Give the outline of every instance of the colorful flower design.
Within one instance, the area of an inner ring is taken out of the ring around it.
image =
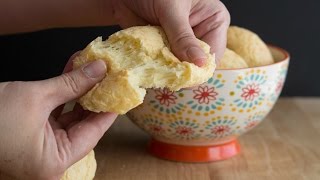
[[[178,98],[174,95],[174,92],[170,91],[166,88],[163,89],[159,89],[155,90],[156,96],[155,98],[159,101],[161,105],[169,106],[171,104],[175,104],[175,100]]]
[[[271,93],[270,99],[269,106],[272,106],[273,104],[278,98],[282,90],[284,85],[287,72],[287,64],[284,64],[281,68],[275,81],[276,81],[276,86],[271,90],[272,94]]]
[[[225,80],[222,79],[222,75],[220,74],[219,74],[215,75],[216,76],[210,78],[207,83],[207,84],[211,84],[212,85],[217,89],[222,88],[224,86]]]
[[[226,116],[224,117],[218,117],[214,118],[210,121],[207,121],[204,126],[205,126],[205,129],[208,129],[211,133],[206,136],[208,138],[213,139],[226,137],[233,134],[235,128],[233,127],[236,123],[237,120],[233,117]]]
[[[155,92],[154,96],[156,100],[151,100],[149,101],[149,105],[155,109],[159,110],[161,112],[170,114],[175,113],[176,113],[182,109],[183,109],[184,105],[181,103],[176,103],[176,101],[178,98],[179,95],[181,95],[180,96],[184,94],[180,92],[172,92],[165,88],[163,89],[158,89],[153,92]],[[177,93],[180,94],[178,95],[176,95]]]
[[[201,112],[205,113],[211,110],[221,109],[223,108],[225,99],[217,96],[219,96],[219,89],[223,87],[224,85],[224,80],[220,79],[223,77],[219,74],[214,77],[210,78],[207,83],[207,85],[201,85],[192,91],[193,93],[193,99],[187,101],[187,105],[193,110],[196,112]]]
[[[258,125],[265,117],[265,115],[268,113],[261,111],[263,112],[258,112],[251,116],[250,116],[248,120],[244,122],[245,129],[247,130],[247,131],[252,129]]]
[[[277,85],[275,90],[276,94],[280,94],[283,88],[284,84],[284,79],[280,79],[280,81],[278,81]]]
[[[246,101],[252,101],[257,97],[258,97],[260,93],[260,89],[259,86],[254,83],[253,84],[249,84],[244,88],[242,88],[242,92],[244,93],[241,94],[241,98],[242,96],[245,100]]]
[[[181,140],[185,140],[194,139],[200,136],[199,132],[197,131],[199,127],[199,123],[195,122],[197,121],[193,121],[179,120],[178,119],[173,121],[172,121],[169,126],[170,127],[170,131],[174,137]]]
[[[163,125],[163,121],[153,118],[145,118],[143,121],[144,128],[148,130],[148,132],[149,132],[153,135],[162,136],[165,131]]]
[[[210,104],[208,103],[212,100],[216,100],[216,96],[218,95],[217,91],[216,93],[214,87],[203,86],[199,86],[196,90],[193,90],[194,94],[195,94],[193,98],[197,100],[199,104]]]
[[[215,134],[216,135],[222,135],[230,132],[230,127],[227,125],[222,125],[214,127],[211,129],[211,133]]]
[[[233,101],[237,108],[241,111],[245,109],[250,109],[261,104],[263,101],[265,97],[265,93],[261,91],[260,85],[261,86],[266,83],[267,77],[265,74],[265,72],[258,69],[257,70],[253,70],[246,72],[245,77],[240,76],[239,75],[237,80],[235,80],[236,86],[236,88],[240,90],[240,94],[235,96],[235,97],[239,97]]]
[[[184,126],[180,126],[175,129],[176,133],[182,136],[192,136],[194,133],[193,129],[190,127]]]
[[[282,90],[284,83],[284,79],[280,79],[280,81],[278,78],[278,83],[277,81],[276,85],[273,90],[270,91],[272,92],[269,99],[270,102],[269,103],[268,102],[269,106],[273,106],[273,104],[278,98]]]

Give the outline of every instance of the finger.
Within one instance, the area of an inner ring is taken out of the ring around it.
[[[163,14],[159,15],[159,19],[160,23],[164,30],[167,36],[170,43],[171,48],[173,52],[177,57],[179,59],[185,61],[191,62],[199,66],[203,66],[205,63],[207,57],[203,50],[200,47],[200,45],[194,34],[189,22],[189,13],[190,7],[181,7],[181,3],[174,1],[177,3],[171,3],[169,8]]]
[[[84,111],[82,107],[78,103],[74,106],[73,110],[63,114],[55,120],[61,125],[61,128],[67,129],[70,125],[71,123],[75,121],[78,122],[82,119],[83,119]]]
[[[82,52],[80,51],[78,51],[72,55],[69,59],[67,63],[64,68],[63,73],[66,73],[72,71],[73,67],[73,61],[75,58],[76,57]]]
[[[197,25],[205,19],[209,18],[211,16],[216,13],[215,12],[216,2],[214,1],[199,1],[199,2],[195,4],[192,8],[190,12],[189,18],[189,22],[191,26],[191,27],[195,27]]]
[[[72,71],[73,67],[73,61],[76,56],[80,54],[81,51],[78,51],[72,55],[69,59],[67,63],[64,68],[63,73],[66,73]],[[56,119],[60,116],[65,106],[65,104],[63,104],[59,106],[54,110],[53,111],[51,114],[51,116],[52,116]]]
[[[216,60],[218,64],[220,60],[223,56],[226,46],[226,38],[225,31],[223,30],[213,30],[209,32],[207,32],[209,33],[202,37],[202,40],[208,43],[211,47],[211,53],[215,53],[216,57]]]
[[[95,147],[98,142],[107,130],[112,124],[116,118],[117,115],[113,113],[93,113],[84,120],[74,125],[68,130],[68,134],[69,140],[72,144],[71,145],[71,154],[72,154],[70,159],[72,164],[73,163],[82,158],[90,151]]]
[[[143,19],[138,16],[133,12],[132,12],[130,8],[128,8],[126,4],[125,4],[121,1],[112,1],[113,8],[117,10],[115,11],[114,12],[114,17],[122,28],[126,28],[134,26],[145,25],[149,24]]]
[[[54,108],[62,104],[70,101],[79,97],[88,91],[97,83],[103,79],[106,73],[106,64],[101,60],[97,60],[85,65],[84,65],[77,69],[70,72],[57,77],[39,82],[39,85],[41,88],[46,90],[46,97],[53,107]]]
[[[196,36],[201,39],[207,43],[211,46],[211,53],[215,53],[217,62],[222,58],[224,51],[226,47],[227,35],[227,30],[229,26],[230,22],[230,16],[227,10],[224,5],[220,2],[219,1],[216,8],[218,9],[216,13],[206,19],[193,28],[194,31]]]
[[[72,111],[68,112],[60,116],[56,121],[58,124],[59,122],[60,127],[63,129],[67,129],[70,125],[71,124],[75,122],[79,122],[81,120],[82,114],[83,113],[76,113]]]

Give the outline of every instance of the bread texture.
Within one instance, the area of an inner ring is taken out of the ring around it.
[[[74,164],[66,170],[64,174],[60,180],[93,180],[96,171],[97,165],[95,158],[95,155],[93,149],[89,154],[79,161]]]
[[[220,59],[218,66],[217,64],[217,69],[232,69],[243,68],[247,68],[249,67],[245,60],[240,56],[233,51],[227,48],[226,49],[222,58],[223,59]]]
[[[107,65],[107,72],[106,76],[101,82],[97,84],[87,93],[78,100],[84,109],[96,112],[112,112],[120,114],[124,114],[135,107],[142,103],[146,92],[145,88],[167,88],[173,91],[177,91],[181,89],[198,85],[204,83],[212,76],[216,66],[215,63],[214,55],[210,54],[210,46],[199,40],[199,44],[205,52],[207,56],[207,60],[205,65],[200,67],[188,62],[183,62],[176,58],[171,51],[167,38],[162,28],[155,26],[137,26],[122,30],[112,35],[105,41],[100,37],[91,42],[74,60],[74,68],[78,68],[84,64],[94,60],[101,59],[105,61]]]
[[[267,46],[259,36],[253,32],[247,29],[235,26],[231,26],[228,28],[227,39],[227,47],[232,50],[239,55],[245,60],[249,67],[254,67],[267,65],[275,63],[274,62],[274,60],[270,51]]]

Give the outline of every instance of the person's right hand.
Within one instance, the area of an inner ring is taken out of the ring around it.
[[[67,72],[59,76],[45,80],[24,82],[20,81],[10,82],[0,82],[0,171],[4,173],[20,179],[51,179],[58,180],[69,167],[84,157],[93,149],[109,127],[110,127],[116,118],[117,114],[105,112],[97,113],[83,110],[80,105],[76,105],[72,111],[61,114],[62,108],[65,103],[75,100],[83,95],[104,78],[106,73],[107,68],[104,61],[99,60],[86,64],[79,68],[69,72],[72,60],[70,60],[66,67]]]
[[[204,52],[200,49],[199,44],[196,39],[196,37],[208,43],[211,47],[211,52],[215,54],[218,61],[222,56],[226,47],[226,43],[227,29],[230,23],[230,16],[225,6],[218,0],[111,0],[114,12],[114,16],[118,24],[123,28],[139,25],[144,25],[149,24],[162,26],[168,38],[171,47],[174,53],[179,59],[195,63],[195,64],[200,66],[204,64],[205,56]]]

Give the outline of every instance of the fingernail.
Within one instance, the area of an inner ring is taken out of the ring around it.
[[[96,78],[100,77],[106,73],[106,65],[104,61],[102,60],[97,60],[89,64],[84,67],[83,68],[83,72],[90,78]]]
[[[204,65],[207,57],[205,53],[204,54],[203,50],[198,47],[191,47],[187,50],[187,54],[190,60],[195,64],[199,66],[200,66]]]

